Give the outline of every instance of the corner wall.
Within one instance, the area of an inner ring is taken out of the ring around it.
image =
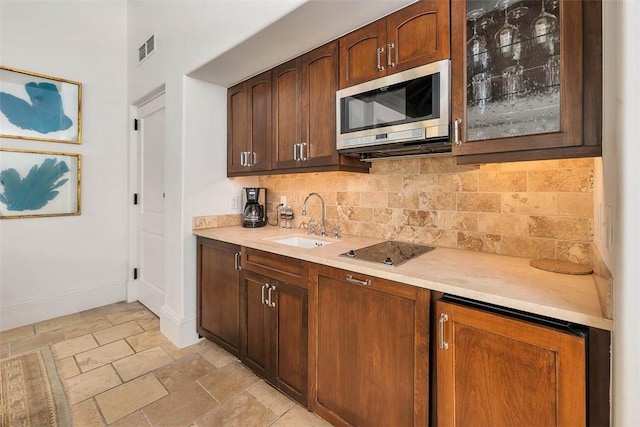
[[[80,216],[0,220],[0,331],[102,305],[124,300],[127,275],[127,151],[126,42],[126,6],[124,0],[80,2],[74,1],[35,1],[3,0],[0,4],[0,64],[7,66],[81,82],[83,86],[82,113],[82,145],[33,141],[6,138],[0,139],[0,147],[41,151],[76,153],[82,154],[82,203]]]
[[[605,88],[604,94],[611,102],[605,105],[605,118],[612,118],[605,128],[603,165],[603,200],[612,207],[612,227],[613,239],[608,250],[605,245],[600,249],[612,270],[614,282],[614,323],[612,356],[613,382],[612,396],[613,404],[613,426],[640,426],[640,413],[637,407],[640,390],[640,331],[640,313],[638,309],[640,298],[640,264],[637,259],[640,252],[640,192],[638,188],[640,177],[637,123],[640,116],[640,82],[638,75],[640,60],[637,54],[640,37],[640,3],[634,0],[612,1],[604,0],[605,30],[605,55],[605,82],[611,82]]]
[[[176,1],[156,2],[131,0],[127,4],[129,22],[127,41],[129,104],[135,105],[158,88],[164,87],[166,104],[165,177],[165,303],[161,308],[161,330],[176,346],[183,347],[194,343],[198,338],[195,328],[196,309],[195,298],[196,287],[195,238],[192,233],[192,217],[197,215],[237,213],[231,207],[231,195],[240,194],[241,182],[226,180],[226,89],[186,77],[192,71],[276,20],[300,4],[302,0],[288,0],[185,2]],[[141,64],[137,64],[137,48],[153,34],[156,38],[156,52]]]

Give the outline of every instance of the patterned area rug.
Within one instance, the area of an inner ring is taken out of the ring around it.
[[[5,360],[0,361],[0,427],[27,426],[58,426],[62,427],[71,425],[71,420],[65,394],[52,357],[48,347],[44,347],[36,351]]]

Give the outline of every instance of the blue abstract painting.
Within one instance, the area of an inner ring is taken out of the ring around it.
[[[65,161],[58,161],[54,158],[44,159],[41,165],[34,165],[30,170],[26,176],[22,178],[16,169],[10,168],[0,171],[0,183],[4,191],[0,195],[0,202],[6,205],[7,210],[12,211],[39,210],[57,197],[59,192],[55,190],[66,183],[68,179],[62,177],[69,172],[69,168]]]
[[[0,148],[0,220],[5,219],[49,216],[80,215],[80,194],[81,154],[32,151],[4,148]]]
[[[81,83],[16,69],[0,65],[0,137],[5,137],[81,144]]]
[[[29,82],[24,87],[29,97],[29,102],[8,93],[0,92],[0,112],[6,116],[9,122],[22,129],[33,130],[43,134],[68,129],[73,123],[71,119],[64,114],[62,100],[56,85],[47,82],[41,83]]]

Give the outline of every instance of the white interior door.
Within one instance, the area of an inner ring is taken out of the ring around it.
[[[138,122],[137,142],[138,156],[138,222],[137,232],[138,262],[137,299],[159,316],[160,307],[164,304],[164,163],[165,131],[165,105],[164,94],[162,94],[138,108],[137,118]]]

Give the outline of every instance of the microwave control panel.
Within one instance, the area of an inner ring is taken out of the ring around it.
[[[412,129],[394,132],[384,133],[351,138],[344,138],[340,148],[358,147],[362,146],[375,145],[380,143],[404,140],[424,139],[424,128],[415,128],[417,129]]]

